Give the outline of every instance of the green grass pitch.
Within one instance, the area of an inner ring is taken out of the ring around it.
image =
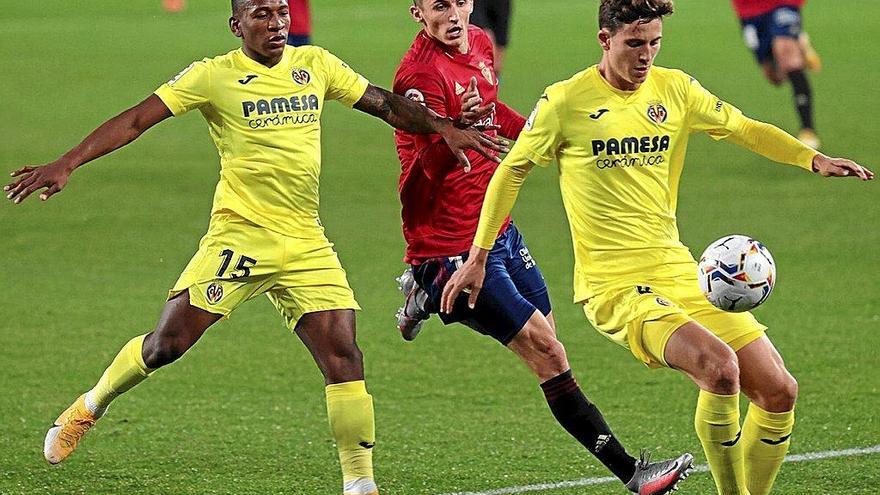
[[[0,347],[0,494],[337,494],[340,475],[325,415],[322,380],[308,353],[264,298],[256,299],[211,330],[187,356],[119,400],[67,463],[51,468],[41,458],[42,435],[58,413],[90,386],[128,338],[152,329],[168,290],[194,251],[207,223],[219,163],[202,118],[195,114],[160,125],[134,144],[79,171],[64,192],[46,204],[0,205],[1,300]],[[465,328],[430,322],[415,344],[401,341],[392,316],[400,301],[393,278],[403,269],[396,185],[398,167],[390,127],[333,103],[324,116],[322,216],[364,309],[357,324],[377,413],[376,473],[384,493],[433,495],[607,475],[603,468],[556,425],[533,378],[509,351]],[[701,136],[693,139],[682,187],[679,217],[682,239],[695,251],[731,231],[758,237],[771,249],[779,265],[779,286],[767,304],[756,312],[802,385],[792,454],[880,444],[880,343],[880,213],[877,184],[822,179]],[[0,172],[53,159],[108,117],[139,101],[193,60],[222,53],[238,46],[226,27],[228,1],[192,0],[185,14],[165,15],[156,0],[15,2],[2,0],[0,4]],[[549,283],[560,334],[581,384],[628,446],[652,448],[659,457],[689,449],[704,463],[691,423],[696,389],[674,371],[650,371],[593,331],[571,299],[571,245],[553,169],[532,173],[514,214]],[[879,104],[873,85],[880,75],[873,48],[880,9],[873,1],[808,2],[804,22],[825,61],[825,71],[813,77],[818,129],[829,154],[845,155],[876,169]],[[678,0],[678,13],[667,21],[659,65],[682,68],[753,117],[797,130],[789,89],[767,85],[741,40],[738,25],[727,1]],[[501,93],[507,103],[527,114],[545,86],[598,61],[594,1],[522,0],[515,2],[512,40]],[[404,1],[320,0],[314,2],[315,39],[379,85],[389,86],[396,64],[416,32]],[[785,465],[775,493],[797,495],[875,493],[880,454]],[[553,495],[624,493],[617,484],[546,492]],[[709,476],[701,473],[688,480],[682,493],[712,494]]]

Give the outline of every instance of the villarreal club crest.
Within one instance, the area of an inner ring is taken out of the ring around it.
[[[301,86],[305,86],[309,84],[311,77],[309,72],[305,69],[292,69],[291,76],[294,82]]]
[[[660,101],[650,103],[647,109],[647,117],[656,124],[662,124],[667,121],[668,113],[665,107]]]

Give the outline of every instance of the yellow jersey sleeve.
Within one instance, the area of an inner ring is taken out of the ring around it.
[[[740,110],[721,100],[705,89],[696,80],[691,79],[688,97],[688,113],[690,120],[690,130],[695,131],[705,131],[715,139],[726,139],[776,162],[798,166],[807,170],[812,170],[812,161],[818,152],[800,142],[792,136],[773,125],[751,119],[743,115]]]
[[[483,249],[491,249],[504,222],[511,211],[526,177],[534,165],[547,166],[554,160],[561,141],[561,123],[556,108],[561,102],[560,92],[556,91],[551,87],[546,90],[539,100],[527,121],[516,143],[495,172],[487,190],[482,209],[474,244]]]
[[[505,163],[513,165],[529,162],[542,166],[547,166],[554,160],[561,141],[561,122],[557,108],[561,105],[562,96],[560,91],[554,91],[552,86],[541,96],[533,111],[527,120],[523,129],[513,148],[505,159]]]
[[[744,117],[744,122],[739,131],[731,135],[728,141],[744,147],[773,161],[796,166],[811,171],[813,170],[812,164],[814,158],[819,152],[805,145],[789,134],[773,125]]]
[[[364,94],[369,84],[368,80],[353,70],[344,62],[328,51],[322,49],[323,60],[327,77],[327,83],[325,96],[325,100],[337,100],[350,107],[357,103]]]
[[[473,243],[482,249],[491,250],[495,243],[498,233],[512,209],[525,178],[534,166],[532,162],[524,162],[517,164],[510,163],[505,160],[497,169],[487,189],[482,208],[477,231]]]
[[[716,140],[723,139],[738,131],[744,119],[742,112],[737,108],[720,99],[704,88],[697,80],[690,78],[687,94],[687,106],[689,131],[694,132],[704,131]]]
[[[166,83],[156,90],[155,94],[165,103],[173,115],[177,116],[207,104],[210,98],[211,76],[210,61],[206,59],[191,64]]]

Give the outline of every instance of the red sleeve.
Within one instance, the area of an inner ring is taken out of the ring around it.
[[[496,124],[501,127],[499,133],[504,137],[515,141],[525,126],[526,118],[505,104],[497,100],[495,109],[496,115]]]
[[[311,35],[311,19],[308,0],[288,0],[288,5],[290,12],[291,24],[289,28],[289,33],[296,35]]]
[[[399,131],[399,135],[415,142],[415,151],[408,159],[401,154],[402,161],[406,160],[411,163],[402,163],[404,170],[410,169],[409,173],[419,170],[432,181],[443,178],[449,171],[454,170],[458,162],[451,150],[441,136],[436,134],[424,135],[415,135]],[[410,68],[402,68],[394,82],[394,92],[402,95],[425,106],[442,117],[447,117],[446,99],[443,82],[438,73],[430,68],[417,66]]]

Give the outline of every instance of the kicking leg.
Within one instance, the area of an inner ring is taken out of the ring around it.
[[[585,397],[572,374],[563,345],[557,340],[551,314],[546,317],[537,309],[507,347],[517,354],[539,379],[546,399],[554,416],[563,428],[567,431],[585,447],[632,491],[643,494],[661,494],[673,489],[685,476],[693,458],[687,453],[675,460],[651,464],[646,461],[638,461],[629,455],[610,429],[600,410]]]
[[[794,423],[794,407],[798,392],[798,383],[787,370],[779,353],[767,337],[763,336],[740,349],[737,353],[740,364],[740,376],[743,392],[750,398],[751,402],[743,427],[742,441],[745,452],[745,469],[748,480],[748,488],[751,495],[764,495],[769,494],[790,445],[790,438]]]
[[[785,76],[780,73],[775,64],[772,60],[768,60],[761,64],[763,72],[768,81],[775,86],[781,85],[785,80]]]
[[[680,370],[689,376],[700,389],[695,418],[695,428],[707,458],[719,495],[748,495],[743,457],[744,453],[740,438],[739,409],[740,373],[737,357],[733,350],[716,336],[695,322],[689,322],[678,328],[669,339],[664,352],[665,361],[671,367]],[[644,333],[651,332],[654,325],[663,325],[663,321],[650,321],[645,323]]]
[[[802,49],[797,39],[788,37],[779,36],[773,39],[772,46],[773,58],[778,69],[791,83],[793,90],[795,105],[800,121],[801,129],[799,139],[806,144],[814,148],[818,148],[820,144],[819,140],[814,131],[812,96],[811,88],[805,72],[805,62]]]
[[[188,291],[183,292],[167,302],[156,329],[149,334],[136,337],[126,344],[105,371],[96,385],[62,413],[47,433],[44,443],[44,457],[52,464],[60,463],[75,450],[80,440],[85,434],[105,412],[112,400],[144,380],[156,369],[172,362],[182,356],[221,315],[210,313],[190,305]]]
[[[373,476],[372,449],[375,444],[375,427],[372,397],[367,393],[364,378],[362,354],[356,343],[355,314],[353,310],[333,310],[304,314],[295,326],[295,331],[312,354],[325,379],[328,416],[332,433],[338,448],[343,477],[343,490],[345,495],[372,495],[378,492]]]

